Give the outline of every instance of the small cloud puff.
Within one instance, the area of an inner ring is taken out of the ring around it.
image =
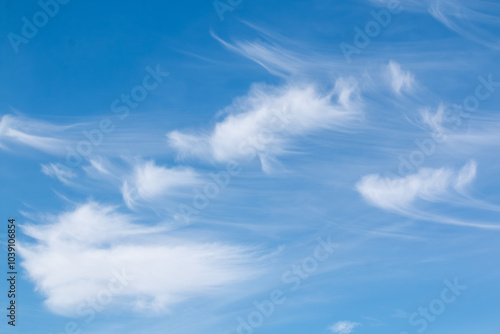
[[[329,327],[330,331],[335,334],[349,334],[353,332],[355,328],[361,325],[362,324],[354,322],[348,321],[340,321]]]
[[[387,66],[386,69],[390,82],[391,87],[393,91],[397,94],[401,94],[402,91],[409,91],[413,88],[414,82],[414,76],[411,72],[402,70],[401,65],[391,60]]]
[[[199,174],[190,168],[180,167],[169,168],[156,165],[154,161],[148,161],[137,164],[134,168],[133,174],[129,179],[124,181],[122,188],[122,194],[125,202],[129,208],[133,207],[137,201],[151,202],[166,196],[171,196],[184,189],[197,185],[200,181]]]
[[[433,169],[427,168],[422,168],[416,173],[405,177],[385,178],[375,174],[365,176],[357,183],[356,188],[366,201],[373,205],[387,210],[400,211],[404,211],[410,208],[413,203],[418,199],[422,199],[428,201],[437,201],[443,199],[449,194],[451,190],[462,192],[466,186],[470,184],[475,177],[477,165],[472,159],[458,172],[448,168]]]

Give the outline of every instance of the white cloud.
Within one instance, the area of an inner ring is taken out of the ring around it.
[[[401,65],[393,61],[390,61],[386,68],[390,82],[392,88],[395,93],[399,94],[403,91],[409,91],[412,89],[414,82],[414,78],[413,74],[408,71],[404,71],[401,69]]]
[[[446,131],[444,124],[446,120],[445,117],[445,113],[446,109],[444,105],[440,105],[434,114],[431,110],[427,108],[420,110],[420,114],[424,125],[430,129],[432,133],[437,134],[444,134]]]
[[[7,146],[3,142],[15,143],[25,145],[52,154],[59,154],[63,152],[63,148],[66,142],[64,140],[53,137],[53,134],[61,131],[65,128],[46,123],[37,121],[11,115],[4,115],[0,120],[0,147],[6,148]]]
[[[461,191],[475,178],[476,170],[476,162],[470,161],[461,170],[457,172],[449,168],[432,169],[428,168],[422,168],[415,174],[409,175],[405,177],[385,178],[375,174],[369,175],[364,177],[357,183],[356,187],[365,200],[374,205],[387,210],[404,211],[410,208],[417,199],[422,199],[428,201],[436,201],[443,200],[453,190]]]
[[[401,310],[397,309],[399,310],[395,310],[394,315],[393,313],[392,317],[406,319],[410,316],[409,315],[406,311]]]
[[[497,50],[500,49],[500,40],[497,35],[491,32],[499,27],[500,23],[500,19],[498,15],[498,2],[481,0],[472,1],[460,0],[434,0],[429,7],[429,11],[433,17],[455,32],[477,43],[482,44]]]
[[[349,334],[353,332],[355,328],[361,325],[362,324],[354,322],[348,321],[339,321],[333,325],[329,328],[332,333],[339,334]]]
[[[403,9],[410,12],[430,13],[430,15],[451,30],[470,40],[497,50],[500,48],[500,41],[498,34],[492,33],[499,26],[500,22],[498,15],[499,11],[499,6],[497,0],[477,0],[473,1],[467,0],[399,0]],[[374,4],[385,7],[394,0],[368,0]]]
[[[471,184],[474,179],[475,179],[477,170],[477,165],[475,161],[471,160],[460,170],[456,176],[455,180],[454,187],[456,191],[461,192],[470,184]]]
[[[241,247],[224,245],[219,243],[200,242],[164,235],[165,228],[161,226],[152,227],[138,224],[131,216],[120,213],[114,208],[87,202],[73,210],[48,219],[41,224],[22,226],[23,233],[35,239],[35,243],[21,243],[20,250],[22,265],[40,293],[45,297],[45,304],[51,311],[65,315],[79,315],[90,307],[88,301],[103,299],[100,295],[104,290],[109,290],[109,283],[113,281],[114,271],[132,277],[123,288],[113,292],[113,303],[140,311],[146,310],[159,311],[191,297],[204,295],[218,291],[233,283],[241,282],[254,276],[252,251]]]
[[[357,95],[356,85],[349,81],[339,80],[333,90],[325,94],[319,93],[317,89],[310,85],[297,86],[293,85],[277,88],[260,85],[254,86],[248,95],[237,99],[224,111],[229,114],[224,119],[216,124],[213,130],[206,134],[187,134],[177,131],[167,134],[168,143],[179,152],[179,157],[194,156],[204,159],[209,159],[219,162],[226,162],[232,160],[252,159],[255,155],[260,159],[263,169],[268,172],[277,155],[285,154],[290,143],[294,137],[308,134],[321,130],[341,129],[351,125],[361,117],[360,106],[361,104]]]
[[[141,162],[135,166],[132,176],[128,180],[124,181],[122,188],[122,194],[127,206],[132,207],[138,201],[151,201],[159,198],[163,196],[171,196],[187,188],[192,187],[200,182],[199,176],[193,169],[178,167],[168,168],[156,165],[154,161],[149,161],[145,162]]]
[[[41,165],[42,169],[42,172],[46,175],[57,178],[57,179],[65,184],[69,184],[69,179],[72,179],[76,177],[76,174],[72,171],[66,167],[58,163],[54,164],[55,163],[51,163],[47,165]]]
[[[260,32],[264,40],[246,41],[238,41],[234,43],[230,43],[225,41],[212,32],[211,33],[214,38],[230,51],[237,53],[253,61],[263,67],[270,73],[274,75],[283,77],[304,72],[313,65],[310,61],[306,60],[305,54],[297,51],[292,51],[288,48],[283,47],[281,42],[271,34],[255,26],[251,27]]]
[[[104,166],[102,159],[99,160],[95,159],[89,159],[90,165],[88,166],[83,167],[83,168],[88,174],[92,174],[97,172],[97,174],[107,175],[111,174],[109,170]]]
[[[499,211],[499,207],[471,197],[468,193],[467,188],[476,177],[477,164],[471,159],[464,167],[457,171],[450,168],[441,168],[437,169],[423,168],[416,173],[405,177],[384,177],[374,174],[363,177],[356,185],[358,191],[366,201],[373,205],[386,210],[395,212],[415,219],[459,226],[464,226],[485,229],[496,230],[500,229],[499,224],[477,221],[468,221],[438,214],[418,208],[417,201],[439,202],[462,206]]]

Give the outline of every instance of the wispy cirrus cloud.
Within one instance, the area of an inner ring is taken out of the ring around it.
[[[238,54],[255,62],[267,70],[271,74],[281,77],[286,77],[303,73],[312,67],[313,63],[309,57],[304,57],[304,53],[299,50],[291,50],[289,43],[286,48],[283,42],[272,34],[264,31],[260,28],[252,26],[256,31],[259,31],[262,38],[256,39],[253,41],[243,41],[227,42],[211,31],[211,36],[229,50]]]
[[[101,158],[97,158],[93,159],[89,159],[89,165],[87,166],[83,166],[82,169],[90,176],[96,177],[101,176],[108,176],[106,177],[112,176],[112,175],[109,169],[108,171],[107,161]]]
[[[7,149],[7,147],[15,144],[28,146],[38,150],[53,154],[59,154],[63,153],[64,147],[67,143],[67,141],[56,135],[64,132],[68,127],[59,126],[48,123],[35,120],[24,117],[16,116],[8,114],[1,117],[0,122],[0,147]]]
[[[497,1],[481,0],[476,1],[452,0],[434,0],[430,6],[429,11],[431,15],[450,29],[463,36],[475,42],[497,50],[500,49],[500,39],[497,34],[491,32],[500,27],[500,6]]]
[[[426,12],[451,30],[470,40],[496,50],[500,49],[500,38],[493,32],[500,27],[500,5],[495,0],[480,0],[476,1],[458,0],[424,0],[420,1],[408,0],[400,0],[401,5],[405,11]],[[393,0],[369,0],[370,2],[381,6],[385,6]]]
[[[402,94],[400,93],[406,91],[410,91],[413,87],[414,83],[414,76],[411,72],[403,70],[400,64],[391,60],[386,68],[387,74],[389,78],[391,87],[393,91],[397,94]]]
[[[41,165],[42,169],[42,171],[45,175],[56,178],[60,181],[65,184],[69,184],[70,183],[70,179],[74,179],[77,175],[71,170],[63,165],[62,165],[58,163],[49,163],[51,164]]]

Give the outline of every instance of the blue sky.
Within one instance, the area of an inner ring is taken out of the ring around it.
[[[18,219],[18,291],[17,328],[8,325],[3,314],[2,332],[35,333],[332,333],[336,334],[497,333],[500,327],[496,310],[500,307],[499,269],[500,197],[498,193],[500,73],[498,66],[500,43],[500,5],[494,1],[437,0],[279,1],[208,1],[146,2],[2,1],[0,79],[1,217]],[[6,250],[6,226],[1,243]]]

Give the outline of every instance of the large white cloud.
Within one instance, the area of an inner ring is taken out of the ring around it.
[[[260,160],[264,170],[269,171],[276,156],[286,153],[290,143],[295,137],[309,134],[321,130],[342,129],[352,125],[361,116],[359,99],[355,83],[344,80],[338,80],[336,86],[332,91],[322,94],[313,85],[289,85],[279,88],[257,85],[252,88],[249,94],[235,100],[233,104],[225,110],[228,114],[223,120],[215,124],[214,128],[207,133],[200,133],[192,134],[174,131],[167,134],[169,144],[178,152],[180,157],[193,156],[218,162],[248,159],[257,156]]]
[[[188,298],[207,294],[252,277],[253,269],[252,251],[243,247],[231,246],[213,242],[199,242],[165,235],[165,227],[150,227],[137,224],[131,216],[120,213],[114,208],[91,203],[87,203],[75,209],[47,219],[43,224],[25,225],[22,232],[34,239],[34,242],[23,243],[20,248],[23,266],[30,279],[35,283],[37,289],[45,298],[45,304],[51,311],[65,315],[77,315],[91,305],[91,300],[102,298],[100,293],[108,289],[111,281],[116,288],[117,274],[132,279],[122,278],[127,283],[118,291],[113,291],[112,299],[123,307],[128,307],[138,310],[154,310],[159,311]]]

